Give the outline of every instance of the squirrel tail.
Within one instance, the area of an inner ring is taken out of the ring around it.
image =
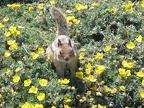
[[[67,21],[65,17],[62,12],[58,9],[52,6],[48,9],[50,9],[51,14],[55,20],[57,24],[57,28],[58,36],[61,35],[68,35],[68,30]]]

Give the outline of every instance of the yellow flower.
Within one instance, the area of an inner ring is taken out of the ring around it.
[[[52,106],[51,108],[56,108],[56,106]]]
[[[72,26],[72,22],[70,22],[68,21],[67,23],[69,27]]]
[[[142,2],[141,7],[144,8],[144,2]]]
[[[72,10],[66,10],[67,15],[68,14],[72,13]]]
[[[4,53],[4,57],[9,57],[11,54],[12,53],[6,52]]]
[[[34,86],[30,86],[32,87],[30,88],[28,93],[35,93],[36,94],[38,90],[39,89]]]
[[[125,77],[131,76],[131,71],[130,70],[126,70],[124,74]]]
[[[3,22],[8,22],[9,18],[3,18]]]
[[[144,85],[144,77],[141,84],[142,84],[143,87]]]
[[[137,74],[136,75],[139,77],[144,77],[144,72],[140,71],[135,73]]]
[[[30,6],[29,8],[28,6],[28,9],[30,12],[34,10],[34,7]]]
[[[42,3],[38,5],[38,9],[41,9],[39,10],[43,9],[44,5],[43,3]]]
[[[26,27],[22,26],[18,25],[20,26],[16,26],[21,29],[25,28]]]
[[[84,48],[79,49],[83,52],[85,52],[87,50]]]
[[[96,82],[96,80],[93,75],[89,75],[87,78],[88,81],[92,82]]]
[[[9,37],[11,34],[11,32],[7,31],[3,34],[7,37]]]
[[[98,65],[98,69],[95,70],[96,74],[99,75],[104,72],[105,68],[106,67],[102,65]]]
[[[90,58],[87,59],[91,62],[94,62],[95,58],[92,57]]]
[[[17,41],[13,40],[8,40],[7,43],[9,45],[11,45],[15,43]]]
[[[91,108],[97,108],[96,105],[92,104]]]
[[[80,20],[76,19],[71,20],[76,24],[79,24],[80,22]]]
[[[103,57],[103,53],[99,53],[99,51],[96,55],[96,59],[102,59]]]
[[[144,98],[144,90],[140,89],[139,91],[141,98]]]
[[[95,86],[94,86],[90,88],[91,90],[95,91],[99,91],[99,88]]]
[[[37,97],[38,100],[41,101],[45,99],[45,93],[41,93],[43,92],[39,93],[39,95]]]
[[[124,92],[125,88],[124,86],[120,86],[119,88],[122,92],[123,90]]]
[[[10,91],[12,94],[15,92],[13,88],[11,88]]]
[[[0,94],[0,100],[2,98],[2,94]]]
[[[15,31],[16,29],[16,27],[14,26],[10,26],[9,29],[11,31]]]
[[[39,82],[40,85],[43,86],[47,86],[47,82],[49,82],[45,79],[40,79]]]
[[[69,21],[71,21],[75,19],[75,16],[68,16],[67,19]]]
[[[5,27],[1,22],[0,25],[0,29],[4,28]]]
[[[96,96],[101,96],[102,98],[102,93],[100,92],[96,92]]]
[[[128,62],[124,60],[122,62],[123,67],[132,68],[133,68],[133,66],[137,63],[135,62]]]
[[[35,107],[33,108],[43,108],[45,107],[41,104],[35,104]]]
[[[20,78],[20,76],[16,75],[14,76],[13,77],[13,82],[19,82]]]
[[[26,87],[30,85],[32,81],[30,80],[32,79],[26,79],[28,80],[24,80],[24,86]]]
[[[79,58],[77,59],[81,60],[84,59],[84,54],[79,54]]]
[[[105,92],[109,92],[110,90],[110,88],[106,86],[104,86],[104,90]]]
[[[76,77],[77,77],[81,79],[83,79],[83,72],[76,72]]]
[[[125,71],[125,69],[124,68],[120,68],[118,69],[119,73],[119,74],[124,75]]]
[[[127,106],[125,106],[125,108],[130,108]]]
[[[12,10],[13,9],[20,8],[22,6],[19,4],[15,3],[11,5]]]
[[[142,43],[142,36],[140,34],[135,40],[140,43],[141,41]]]
[[[35,104],[34,108],[43,108],[45,107],[41,104]]]
[[[55,4],[55,0],[50,0],[50,4],[53,5]]]
[[[92,69],[93,68],[86,68],[85,72],[86,70],[86,74],[90,74]]]
[[[37,59],[39,56],[39,54],[34,53],[36,52],[31,52],[31,55],[33,59]]]
[[[78,3],[78,4],[75,5],[75,7],[77,10],[81,10],[82,6],[82,5]]]
[[[90,73],[92,69],[92,66],[89,62],[86,66],[86,73],[89,74],[90,74]]]
[[[82,5],[81,9],[84,10],[88,8],[88,5]]]
[[[7,7],[11,7],[12,5],[11,4],[7,4]]]
[[[39,16],[42,16],[43,15],[43,11],[40,11],[39,14]]]
[[[15,36],[16,36],[20,35],[20,31],[16,30],[12,30],[14,31],[11,31],[11,34]]]
[[[44,54],[44,48],[38,48],[38,53],[42,54],[43,52]]]
[[[95,3],[91,4],[93,7],[98,7],[99,5],[100,4],[93,2]]]
[[[20,107],[23,108],[35,108],[34,105],[31,104],[27,102],[26,102]]]
[[[15,69],[15,72],[18,72],[22,70],[23,69],[19,67]]]
[[[70,98],[64,98],[64,100],[67,104],[68,103],[72,101]]]
[[[107,52],[111,50],[111,46],[106,46],[105,49],[106,53]]]
[[[126,44],[126,46],[128,49],[132,49],[135,48],[135,44],[132,42],[130,42]]]
[[[18,48],[18,44],[17,43],[13,43],[15,44],[10,45],[9,50],[14,50]]]
[[[69,106],[64,104],[64,108],[72,108],[70,107]]]
[[[118,10],[119,9],[115,7],[113,8],[112,8],[110,12],[113,14],[115,14]]]
[[[70,81],[69,79],[65,78],[62,80],[63,85],[64,84],[68,84]]]
[[[100,104],[98,104],[97,108],[107,108],[107,107]]]
[[[6,74],[9,75],[10,75],[11,71],[10,69],[7,69]]]
[[[58,79],[58,84],[61,85],[62,85],[62,80],[60,79]]]
[[[115,88],[111,89],[110,88],[111,93],[116,93],[117,91],[117,89]]]
[[[130,1],[128,1],[128,3],[122,6],[124,7],[126,11],[133,11],[133,3]]]

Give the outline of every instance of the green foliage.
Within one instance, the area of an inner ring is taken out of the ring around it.
[[[78,1],[58,0],[54,2],[53,0],[47,1],[40,1],[29,4],[25,3],[17,4],[9,4],[0,8],[1,17],[0,18],[0,92],[0,107],[5,108],[20,108],[18,107],[27,108],[31,107],[40,108],[82,108],[143,108],[144,88],[144,40],[143,42],[144,34],[144,16],[144,1],[126,2],[119,0],[112,0],[108,1],[106,0],[94,2],[91,0],[83,2],[83,0]],[[56,36],[56,25],[47,8],[52,4],[61,9],[67,17],[70,37],[75,41],[81,43],[78,49],[79,53],[79,67],[76,73],[76,78],[69,78],[69,76],[63,79],[59,79],[54,69],[45,56],[45,50],[52,42]]]

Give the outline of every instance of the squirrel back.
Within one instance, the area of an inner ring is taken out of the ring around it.
[[[63,35],[67,35],[68,37],[68,30],[67,21],[65,17],[62,12],[58,9],[52,6],[49,8],[49,9],[51,13],[51,14],[55,20],[57,24],[57,28],[58,36]]]

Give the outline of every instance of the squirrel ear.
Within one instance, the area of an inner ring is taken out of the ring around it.
[[[59,48],[62,44],[59,38],[58,40],[58,46]]]
[[[71,48],[72,46],[70,38],[68,44],[69,44]]]

